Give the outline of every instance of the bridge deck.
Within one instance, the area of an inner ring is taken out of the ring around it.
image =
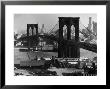
[[[71,45],[79,45],[79,47],[93,52],[97,53],[97,45],[95,44],[88,43],[84,42],[74,43],[76,42],[71,40],[69,41],[70,40],[65,40],[63,39],[59,40],[59,38],[53,35],[50,35],[47,34],[43,35],[38,35],[37,37],[40,37],[49,39],[57,42],[60,41],[61,43],[61,40],[63,44],[69,45],[73,46]],[[23,40],[27,40],[28,39],[27,35],[26,37],[21,37],[23,38],[18,39],[18,41]],[[36,36],[35,34],[34,36],[30,36],[30,38],[36,38]]]

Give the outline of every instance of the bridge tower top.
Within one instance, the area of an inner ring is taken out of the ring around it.
[[[74,25],[75,29],[75,41],[79,41],[79,21],[80,17],[59,17],[59,35],[60,39],[63,39],[63,28],[65,24],[67,27],[67,40],[71,40],[71,26]]]
[[[32,35],[32,37],[35,33],[36,36],[38,33],[38,24],[27,24],[27,36]],[[35,31],[34,32],[34,30],[35,30]],[[31,35],[31,33],[32,33],[32,34]]]
[[[64,25],[74,25],[74,24],[79,22],[80,17],[59,17],[59,22],[63,23],[61,24]]]

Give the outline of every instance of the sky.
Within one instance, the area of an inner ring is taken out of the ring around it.
[[[26,33],[27,25],[28,24],[38,24],[38,27],[41,28],[43,23],[44,25],[46,33],[47,32],[55,26],[56,23],[57,25],[58,21],[58,17],[80,17],[80,22],[87,27],[89,22],[89,17],[92,17],[92,21],[98,22],[97,21],[97,15],[95,14],[15,14],[14,17],[14,32],[17,33],[21,34],[22,33]]]

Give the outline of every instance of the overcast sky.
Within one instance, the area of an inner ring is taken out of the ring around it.
[[[92,21],[98,22],[97,21],[97,15],[95,14],[15,14],[14,17],[14,32],[19,33],[26,33],[27,25],[28,24],[38,24],[39,28],[43,27],[42,26],[43,23],[47,32],[48,31],[54,27],[56,23],[57,25],[58,22],[58,17],[80,17],[81,24],[82,23],[84,24],[82,25],[88,26],[89,21],[89,17],[92,17]]]

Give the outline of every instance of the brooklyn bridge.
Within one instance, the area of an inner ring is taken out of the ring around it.
[[[27,48],[27,52],[34,51],[38,51],[43,52],[43,51],[47,52],[51,51],[52,52],[57,52],[58,54],[57,59],[64,58],[71,58],[69,59],[75,58],[73,59],[77,58],[80,59],[80,48],[97,53],[97,41],[96,43],[97,38],[97,34],[91,30],[91,26],[89,24],[89,27],[84,26],[80,20],[80,17],[61,17],[57,18],[59,19],[57,23],[54,26],[54,27],[47,32],[44,31],[45,27],[43,23],[42,28],[39,28],[39,24],[27,24],[27,31],[25,35],[20,37],[19,39],[16,39],[15,43],[15,47],[17,43],[21,42],[21,46]],[[50,50],[46,49],[42,49],[48,44],[48,45],[52,45],[52,49]],[[67,65],[60,63],[61,64],[60,67],[65,66]],[[38,30],[39,29],[42,31],[38,32]],[[88,19],[91,20],[91,18]],[[40,48],[39,46],[40,44]],[[51,56],[53,56],[52,54]]]

